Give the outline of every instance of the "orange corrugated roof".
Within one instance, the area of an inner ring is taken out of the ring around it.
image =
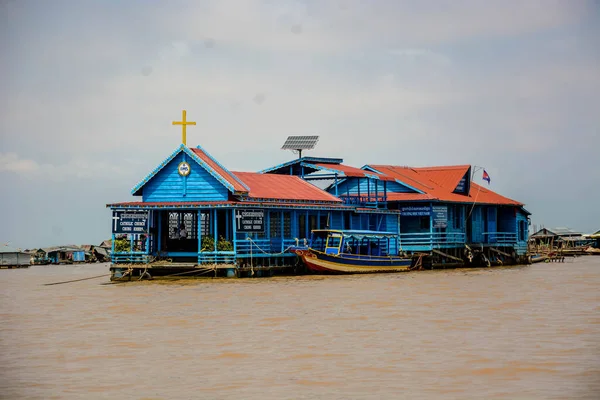
[[[333,203],[341,203],[340,199],[329,193],[296,176],[275,174],[265,174],[249,172],[234,172],[234,174],[246,184],[250,189],[248,196],[251,198],[281,200],[299,200],[320,202]]]
[[[410,193],[388,193],[388,201],[397,201],[434,200],[453,202],[471,203],[475,202],[479,203],[513,205],[524,205],[516,201],[500,195],[475,183],[471,183],[470,192],[469,196],[453,193],[462,177],[469,171],[470,165],[446,166],[414,168],[408,167],[385,165],[368,165],[373,169],[407,184],[425,193],[424,194]]]
[[[224,168],[219,165],[215,160],[202,149],[198,148],[190,148],[194,153],[198,157],[207,164],[219,175],[230,184],[231,184],[236,192],[243,192],[245,193],[249,191],[237,180],[233,174]]]

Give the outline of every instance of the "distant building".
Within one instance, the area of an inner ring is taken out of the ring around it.
[[[569,228],[563,227],[559,227],[551,229],[543,228],[531,235],[529,239],[531,243],[539,246],[542,245],[547,245],[557,247],[572,247],[584,245],[589,242],[589,238],[583,235],[582,232],[575,231]]]
[[[594,233],[590,235],[587,235],[587,236],[592,242],[592,246],[598,249],[600,249],[600,230],[599,230]]]
[[[85,262],[85,254],[84,250],[78,247],[74,246],[61,246],[57,247],[52,247],[43,249],[46,253],[46,257],[50,263],[55,264],[66,264],[78,262]]]
[[[27,267],[31,264],[31,260],[32,256],[24,251],[7,246],[0,246],[0,266],[9,268],[16,267],[18,268],[23,267]]]

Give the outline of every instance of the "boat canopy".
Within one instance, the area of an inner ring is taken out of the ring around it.
[[[341,235],[345,238],[352,238],[360,240],[364,238],[374,238],[378,239],[383,238],[394,237],[399,234],[392,232],[379,231],[361,230],[326,230],[314,230],[311,232],[317,236],[326,236],[330,234],[337,234]]]

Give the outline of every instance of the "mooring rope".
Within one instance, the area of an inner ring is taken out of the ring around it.
[[[278,255],[285,254],[287,251],[293,247],[293,245],[288,246],[288,247],[281,252],[277,253],[269,253],[265,251],[255,242],[249,237],[247,239],[263,253],[266,254],[274,255]],[[251,244],[251,248],[252,250],[252,246]]]
[[[110,274],[105,274],[96,276],[78,279],[65,281],[50,283],[44,284],[44,286],[48,286],[53,285],[63,284],[81,281],[99,278],[102,277],[110,276],[112,274],[108,273]]]

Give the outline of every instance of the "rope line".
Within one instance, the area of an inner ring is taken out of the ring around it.
[[[57,282],[44,284],[44,286],[49,286],[54,285],[63,284],[81,281],[99,278],[102,277],[110,276],[112,274],[104,274],[102,275],[101,275],[90,277],[72,280]]]

